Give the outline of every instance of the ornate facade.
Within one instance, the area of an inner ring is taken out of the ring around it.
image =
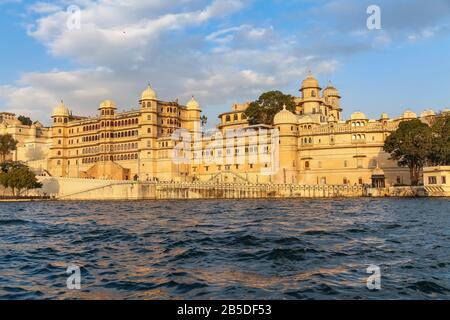
[[[244,113],[249,104],[235,104],[230,112],[219,115],[220,122],[215,132],[207,134],[201,132],[201,107],[193,97],[186,105],[158,100],[155,92],[150,86],[142,93],[138,109],[119,113],[114,102],[107,100],[100,104],[97,116],[90,118],[75,116],[63,102],[53,110],[52,127],[48,129],[38,126],[27,130],[39,130],[41,135],[30,133],[28,139],[22,139],[21,147],[25,147],[26,141],[37,141],[47,146],[48,152],[40,163],[29,163],[46,169],[54,176],[61,177],[153,181],[205,181],[324,185],[351,185],[374,184],[378,186],[410,184],[409,170],[397,166],[383,150],[384,141],[389,134],[396,130],[400,122],[418,118],[412,111],[405,111],[400,117],[392,118],[383,113],[378,120],[370,120],[361,112],[354,112],[348,120],[342,120],[341,97],[339,91],[330,84],[323,90],[314,76],[310,75],[301,83],[301,95],[295,99],[297,107],[294,113],[284,109],[275,116],[273,126],[250,126]],[[419,117],[423,121],[428,121],[435,116],[434,111],[426,111]],[[271,154],[276,150],[279,164],[273,167],[274,158],[262,156]],[[31,161],[25,155],[26,151],[19,151],[18,160]],[[179,161],[181,155],[186,161]]]

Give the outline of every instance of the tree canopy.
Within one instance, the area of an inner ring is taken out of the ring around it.
[[[1,160],[2,162],[6,160],[7,155],[16,150],[17,148],[18,141],[16,141],[10,134],[6,134],[4,135],[0,135],[0,152]]]
[[[38,182],[34,173],[25,165],[19,162],[9,161],[11,162],[5,162],[1,164],[0,183],[3,187],[11,189],[13,196],[19,196],[23,190],[28,190],[32,189],[41,188],[42,184]]]
[[[294,97],[290,95],[286,95],[280,91],[271,91],[262,94],[256,101],[251,102],[245,113],[246,116],[250,125],[263,124],[272,125],[275,115],[283,109],[283,105],[286,105],[287,109],[291,111],[291,112],[295,112],[296,107]]]
[[[398,129],[385,140],[384,150],[391,154],[391,158],[398,161],[398,165],[402,167],[408,167],[410,170],[410,176],[412,185],[418,185],[420,176],[420,171],[428,161],[433,141],[430,127],[418,119],[416,119],[409,121],[400,123]]]
[[[439,115],[436,119],[431,129],[432,135],[432,142],[433,140],[431,151],[429,156],[430,160],[433,165],[450,165],[450,115]]]
[[[23,116],[22,115],[18,117],[18,120],[24,125],[31,126],[33,122],[32,121],[29,117]]]

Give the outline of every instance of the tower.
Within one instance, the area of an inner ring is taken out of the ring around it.
[[[328,86],[324,89],[323,94],[323,96],[326,106],[325,105],[326,111],[325,115],[328,116],[333,116],[338,122],[341,118],[341,116],[342,110],[340,105],[340,101],[341,97],[339,92],[330,82]]]
[[[306,79],[302,83],[300,91],[302,95],[302,100],[298,109],[297,108],[297,112],[301,114],[317,114],[321,113],[321,98],[320,96],[321,88],[317,79],[310,73]]]
[[[298,179],[297,147],[298,139],[298,121],[297,116],[288,110],[287,110],[285,105],[282,110],[274,116],[274,125],[279,131],[279,153],[280,169],[276,175],[275,179],[277,183],[297,183]]]
[[[140,174],[139,179],[144,180],[144,179],[154,177],[157,167],[156,169],[157,152],[155,151],[157,147],[157,141],[159,129],[158,120],[158,102],[156,93],[149,84],[146,90],[142,92],[141,97],[139,101],[141,114],[140,125],[139,158]]]
[[[69,121],[70,114],[69,110],[65,105],[62,100],[58,106],[54,108],[52,115],[52,145],[50,149],[50,160],[51,162],[50,167],[53,175],[59,177],[65,177],[68,173],[68,163],[66,151],[67,145],[67,140],[66,138],[68,134],[67,130],[67,126]]]
[[[195,133],[199,133],[201,129],[200,121],[201,113],[201,109],[199,103],[196,101],[194,96],[192,96],[192,99],[186,104],[187,110],[187,128],[190,132]]]

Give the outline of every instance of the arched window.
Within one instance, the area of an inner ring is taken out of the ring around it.
[[[310,162],[309,161],[305,161],[305,169],[309,169],[310,167]]]
[[[230,122],[231,120],[231,119],[230,115],[227,115],[226,118],[226,122]]]
[[[316,93],[313,89],[311,92],[311,96],[314,97],[316,97]]]
[[[236,113],[234,116],[234,121],[237,121],[238,120],[238,116]]]

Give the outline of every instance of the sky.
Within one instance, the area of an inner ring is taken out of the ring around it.
[[[149,82],[161,100],[186,102],[194,95],[208,118],[210,126],[216,124],[219,113],[229,111],[232,104],[256,100],[261,93],[272,89],[298,96],[301,83],[310,70],[325,87],[329,81],[341,92],[345,118],[355,111],[362,111],[371,118],[378,118],[383,111],[395,118],[407,108],[419,113],[426,109],[441,110],[450,106],[450,0],[249,0],[72,0],[50,1],[0,0],[0,32],[2,45],[0,52],[0,111],[10,111],[49,124],[52,110],[62,99],[76,115],[94,116],[101,101],[112,98],[120,111],[138,107],[139,96]],[[367,26],[369,5],[378,5],[381,15],[381,29],[370,30]]]

